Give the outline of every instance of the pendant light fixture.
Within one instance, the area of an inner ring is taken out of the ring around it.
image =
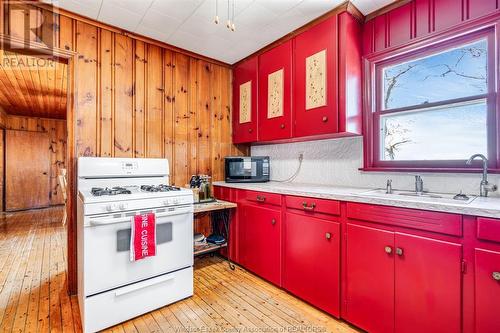
[[[230,30],[234,32],[236,29],[234,22],[234,18],[235,4],[235,0],[232,0],[232,11],[231,28]]]
[[[229,30],[231,27],[230,10],[230,0],[227,0],[227,19],[226,26]]]
[[[234,21],[235,9],[235,0],[227,0],[227,15],[226,28],[233,32],[237,29],[236,28]],[[215,0],[215,12],[214,23],[218,25],[220,21],[219,14],[218,1],[220,0]]]
[[[215,24],[219,24],[218,6],[218,0],[215,0],[216,5],[216,9],[214,21]]]

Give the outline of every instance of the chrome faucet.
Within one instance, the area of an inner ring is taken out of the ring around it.
[[[466,163],[467,165],[471,165],[472,161],[478,158],[482,160],[483,164],[482,179],[480,183],[480,196],[483,197],[487,197],[489,192],[493,192],[497,190],[497,185],[491,184],[488,183],[487,177],[488,159],[482,154],[474,154],[468,159]]]
[[[423,187],[423,181],[420,175],[415,175],[415,191],[417,195],[421,195],[424,192]]]
[[[386,185],[386,194],[391,194],[393,193],[392,184],[392,179],[388,179]]]

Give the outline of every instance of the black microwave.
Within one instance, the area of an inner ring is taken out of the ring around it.
[[[268,156],[254,156],[250,157],[225,157],[225,181],[234,183],[239,182],[268,182],[270,175],[270,160]]]

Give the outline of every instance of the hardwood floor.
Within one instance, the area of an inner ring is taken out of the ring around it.
[[[229,270],[227,263],[216,257],[206,257],[196,261],[195,272],[195,296],[149,313],[111,328],[108,332],[290,332],[359,332],[347,324],[334,319],[239,267],[234,271]],[[69,297],[66,292],[66,259],[65,228],[61,225],[62,213],[61,207],[41,210],[4,214],[0,220],[0,332],[81,332],[81,325],[76,297]]]

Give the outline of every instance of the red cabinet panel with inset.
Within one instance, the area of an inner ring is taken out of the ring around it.
[[[284,235],[284,248],[283,263],[284,267],[283,280],[284,288],[321,309],[339,318],[340,310],[340,228],[339,223],[291,213],[287,213],[285,218]]]
[[[338,55],[337,45],[338,41],[337,34],[337,16],[332,16],[295,37],[294,69],[294,137],[334,133],[338,132],[338,112],[337,97],[338,63],[337,59]]]
[[[461,288],[462,276],[461,269],[462,245],[423,237],[400,233],[395,233],[395,331],[411,333],[432,332],[440,332],[459,333],[461,329]]]
[[[481,16],[492,12],[498,9],[499,7],[499,1],[497,0],[470,0],[468,1],[469,9],[469,18],[476,18]]]
[[[500,305],[500,252],[496,252],[483,249],[476,249],[475,250],[475,309],[476,316],[475,321],[476,333],[495,333],[500,332],[500,317],[499,313]]]
[[[400,45],[409,41],[412,37],[412,25],[408,23],[411,22],[412,6],[411,2],[398,8],[388,13],[389,35],[389,47]]]
[[[234,68],[233,73],[233,134],[233,143],[245,143],[257,141],[258,137],[257,114],[258,104],[257,106],[258,90],[258,57],[253,57],[243,62]]]
[[[434,31],[440,31],[458,24],[462,22],[463,16],[463,10],[466,5],[462,5],[462,1],[452,0],[436,0],[432,2],[433,4],[433,11],[431,17],[433,17],[433,25]]]
[[[259,141],[266,141],[290,138],[292,135],[291,112],[292,53],[292,40],[290,40],[266,52],[259,56]]]
[[[281,285],[281,210],[268,208],[246,204],[240,206],[238,235],[239,243],[239,257],[240,263],[248,269],[267,280],[277,285]]]
[[[346,278],[347,293],[346,298],[346,320],[369,332],[386,333],[394,332],[394,233],[377,229],[347,223]]]

